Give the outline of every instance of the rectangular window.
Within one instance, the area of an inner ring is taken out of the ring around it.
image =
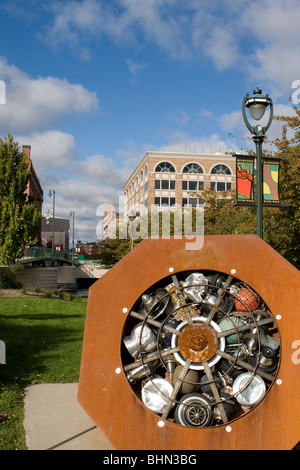
[[[182,201],[182,206],[185,207],[201,207],[199,206],[203,205],[203,200],[199,198],[183,198]]]
[[[155,206],[173,207],[175,206],[175,202],[176,202],[174,197],[169,198],[167,197],[161,197],[163,198],[156,197],[155,200]]]
[[[145,193],[148,191],[148,182],[146,182],[144,187]]]
[[[225,182],[217,182],[217,191],[225,191]]]
[[[210,186],[212,190],[220,192],[224,191],[231,190],[232,186],[232,183],[230,182],[223,182],[217,181],[219,182],[211,182]]]
[[[189,205],[193,207],[196,207],[197,205],[197,198],[189,198]]]
[[[171,180],[172,181],[166,180],[155,180],[155,189],[161,190],[159,189],[166,190],[175,190],[175,181]]]
[[[204,188],[204,182],[202,181],[182,181],[182,190],[187,191],[194,191],[203,190]]]
[[[189,181],[189,190],[192,191],[196,191],[197,189],[197,181]]]

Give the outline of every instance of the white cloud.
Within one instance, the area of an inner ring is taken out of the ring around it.
[[[124,44],[134,44],[142,47],[145,43],[151,43],[158,47],[171,57],[185,59],[191,56],[190,42],[186,39],[191,36],[191,12],[198,8],[192,5],[193,1],[188,0],[188,5],[184,5],[178,0],[117,0],[110,2],[91,0],[74,0],[63,4],[59,2],[53,2],[46,8],[53,16],[52,22],[43,28],[44,37],[52,46],[57,47],[62,44],[68,45],[72,50],[74,54],[80,54],[80,47],[83,40],[88,43],[91,39],[98,38],[105,34],[114,41]]]
[[[112,162],[102,156],[87,158],[86,162],[80,162],[76,153],[76,143],[73,135],[52,127],[53,124],[57,124],[62,116],[89,113],[96,109],[98,104],[96,94],[86,89],[80,84],[72,84],[66,80],[53,77],[32,77],[13,65],[9,65],[4,57],[0,57],[0,75],[6,86],[6,105],[1,107],[0,124],[2,134],[11,133],[20,146],[25,145],[31,145],[31,156],[35,170],[40,181],[44,188],[44,199],[43,212],[46,213],[48,207],[52,210],[52,201],[48,201],[48,192],[50,188],[56,191],[56,216],[66,218],[71,210],[75,210],[77,214],[77,222],[81,227],[81,235],[84,235],[84,226],[91,238],[95,240],[96,232],[90,229],[94,222],[97,205],[106,200],[118,192],[116,188],[121,180],[117,170],[113,166]],[[46,181],[41,181],[44,175]]]
[[[73,49],[75,54],[79,52],[80,56],[79,37],[81,32],[88,33],[94,35],[101,33],[101,21],[102,15],[100,3],[93,0],[85,0],[79,1],[61,2],[55,1],[45,7],[53,16],[53,21],[51,25],[43,28],[43,33],[47,33],[43,36],[39,36],[46,38],[51,45],[55,47],[62,43],[66,43]],[[86,56],[85,58],[90,58]]]
[[[232,132],[236,131],[241,132],[245,129],[245,125],[243,121],[241,109],[237,111],[233,111],[229,113],[226,113],[219,118],[219,121],[223,129],[227,132]]]
[[[208,110],[204,108],[198,108],[196,112],[196,115],[197,119],[202,120],[210,120],[214,121],[215,120],[215,116],[212,111]]]
[[[115,168],[110,159],[106,158],[102,155],[89,156],[84,162],[78,162],[72,167],[70,176],[55,177],[51,175],[45,182],[46,187],[56,190],[56,213],[58,217],[68,218],[70,211],[75,211],[75,238],[84,241],[95,241],[97,238],[96,228],[100,220],[96,215],[98,206],[105,203],[118,205],[119,198],[123,196],[123,184],[125,180],[124,176],[121,171]],[[52,203],[45,193],[44,214],[48,209],[52,210]]]
[[[231,151],[233,148],[233,144],[228,138],[226,141],[220,138],[217,134],[213,134],[209,136],[200,138],[191,136],[185,133],[181,132],[174,132],[171,137],[172,141],[168,144],[162,146],[156,150],[168,152],[174,152],[197,153],[214,153],[227,151]]]
[[[124,167],[125,176],[125,180],[129,177],[131,172],[138,164],[148,150],[154,149],[152,143],[138,142],[131,140],[125,143],[123,148],[116,150],[115,155],[120,161],[122,167]]]
[[[212,31],[210,37],[204,41],[205,46],[204,47],[207,56],[211,58],[217,70],[221,71],[229,68],[236,64],[239,57],[239,52],[237,42],[233,31],[226,30],[222,27],[217,28],[215,27]]]
[[[242,141],[247,143],[241,146],[244,148],[252,148],[253,150],[254,145],[252,141],[252,134],[250,134],[244,123],[241,110],[236,110],[221,116],[220,115],[219,122],[224,131],[230,135],[236,143],[235,145],[240,145]],[[274,146],[271,142],[278,138],[280,138],[282,134],[283,122],[274,119],[267,133],[268,142],[265,142],[264,147],[271,150],[275,150]],[[274,102],[273,111],[274,116],[285,116],[289,117],[296,116],[292,106]],[[263,126],[267,124],[269,117],[269,110],[267,110],[266,114],[260,123]],[[252,118],[251,117],[248,111],[247,115],[251,125],[255,125],[258,123],[250,119]],[[288,136],[293,134],[291,131]],[[240,144],[238,143],[240,139]]]
[[[53,14],[53,21],[47,25],[47,38],[53,44],[67,44],[79,55],[89,57],[89,42],[104,35],[122,44],[146,45],[151,44],[163,51],[167,57],[175,60],[211,62],[218,72],[233,68],[241,70],[252,79],[266,82],[269,86],[273,86],[272,93],[280,93],[282,89],[290,88],[293,80],[299,79],[300,43],[300,5],[298,0],[267,0],[263,2],[256,0],[249,0],[213,2],[206,0],[187,0],[183,2],[179,0],[114,0],[110,2],[91,0],[76,0],[65,3],[55,2],[46,8]]]
[[[124,182],[125,172],[122,170],[117,168],[114,163],[112,159],[108,158],[101,154],[89,156],[85,161],[78,162],[73,166],[72,170],[73,174],[78,175],[82,178],[97,184],[103,188],[107,189],[109,194],[112,188],[114,190],[121,188]]]
[[[77,181],[69,178],[61,178],[57,185],[55,181],[46,179],[47,191],[45,191],[43,209],[45,215],[48,208],[52,214],[53,200],[48,197],[48,188],[55,190],[55,213],[57,217],[68,219],[70,216],[70,211],[74,211],[75,215],[75,240],[80,239],[83,241],[96,241],[96,227],[98,221],[96,217],[96,210],[98,206],[104,199],[99,193],[99,185],[88,182]]]
[[[6,87],[6,104],[1,111],[0,118],[0,126],[3,132],[7,133],[26,132],[36,128],[40,129],[53,123],[64,114],[75,114],[91,112],[96,109],[98,105],[98,101],[95,93],[86,89],[80,84],[73,84],[64,79],[52,77],[41,77],[33,78],[23,72],[14,66],[8,65],[6,59],[0,56],[0,77],[5,81]]]
[[[17,137],[16,138],[20,146],[25,145],[31,145],[31,157],[36,171],[39,177],[49,172],[59,171],[60,173],[64,168],[68,171],[76,164],[77,158],[75,151],[76,144],[73,136],[58,130],[50,130],[42,133],[34,133]]]
[[[300,34],[299,26],[300,18],[300,5],[298,0],[266,0],[262,3],[255,0],[252,4],[248,4],[241,16],[241,27],[256,40],[256,45],[251,54],[249,54],[246,70],[250,72],[252,78],[265,81],[273,87],[272,92],[273,96],[280,95],[281,90],[290,88],[293,80],[300,78],[299,73],[300,49],[299,50]]]
[[[189,121],[190,123],[191,117],[188,112],[182,109],[180,110],[178,110],[174,111],[167,116],[167,121],[169,121],[181,126],[185,126]]]
[[[135,85],[139,83],[141,75],[141,71],[144,69],[149,67],[149,64],[145,62],[136,62],[129,59],[126,60],[126,61],[129,71],[131,75],[131,79],[130,82]]]

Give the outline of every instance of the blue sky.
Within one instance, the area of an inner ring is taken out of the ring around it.
[[[201,152],[237,151],[246,144],[241,137],[248,135],[241,116],[241,103],[245,94],[258,86],[273,98],[276,114],[293,114],[292,105],[287,99],[295,92],[291,84],[300,80],[300,4],[298,0],[184,0],[55,0],[50,2],[33,0],[9,0],[0,3],[0,79],[6,83],[6,104],[0,104],[0,137],[11,133],[19,143],[31,145],[33,163],[40,179],[44,176],[44,215],[53,205],[47,195],[50,188],[56,191],[56,215],[67,219],[71,210],[75,212],[75,240],[96,241],[97,207],[102,204],[118,202],[124,183],[147,150]],[[279,123],[273,123],[269,131],[270,138],[281,135]]]

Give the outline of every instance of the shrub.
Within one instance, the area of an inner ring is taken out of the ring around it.
[[[0,270],[0,289],[18,289],[22,288],[22,284],[17,280],[15,274],[10,271],[6,271],[5,269],[5,272],[1,272]]]

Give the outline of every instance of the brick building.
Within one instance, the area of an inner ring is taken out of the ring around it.
[[[199,207],[203,204],[199,191],[209,189],[220,192],[234,188],[235,179],[235,160],[230,152],[213,154],[154,152],[147,152],[139,164],[124,185],[125,204],[124,217],[132,210],[139,210],[143,205],[150,210],[151,206],[162,207],[188,206]]]
[[[69,252],[69,243],[70,223],[69,219],[66,219],[55,217],[54,222],[54,245],[56,250],[60,251]],[[53,217],[44,217],[43,215],[41,227],[41,232],[42,242],[44,246],[52,247],[53,225]]]
[[[25,192],[27,196],[33,198],[36,202],[38,209],[42,215],[43,193],[43,189],[37,176],[30,156],[31,152],[31,145],[22,145],[22,151],[26,158],[27,159],[31,175],[31,177],[29,181]],[[41,244],[41,223],[37,235],[38,240],[37,244]]]
[[[26,193],[29,197],[33,197],[36,201],[39,209],[41,213],[42,211],[43,195],[43,190],[32,163],[30,155],[31,151],[31,146],[29,145],[23,145],[22,148],[23,153],[27,158],[30,169],[31,174],[31,178],[27,186]]]

